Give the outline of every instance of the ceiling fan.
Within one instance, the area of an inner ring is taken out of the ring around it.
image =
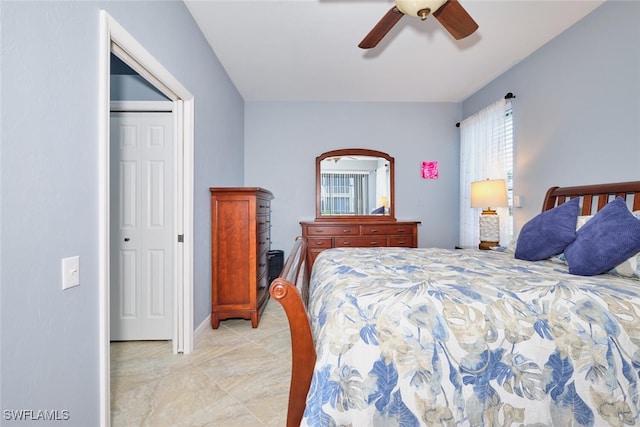
[[[369,49],[375,47],[391,29],[404,15],[408,15],[420,18],[422,20],[426,20],[429,14],[433,15],[456,40],[464,38],[473,33],[479,26],[460,4],[457,0],[395,0],[395,4],[373,28],[361,42],[358,46],[363,49]]]

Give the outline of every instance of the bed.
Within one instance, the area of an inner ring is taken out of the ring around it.
[[[640,417],[640,284],[636,245],[640,243],[640,229],[632,212],[640,211],[640,181],[573,187],[554,187],[547,190],[541,214],[523,226],[516,247],[490,251],[425,248],[338,248],[320,252],[309,273],[305,239],[297,238],[280,276],[271,283],[270,295],[282,305],[289,321],[292,344],[292,367],[287,426],[308,426],[555,425],[636,425]],[[593,254],[617,250],[593,237],[609,236],[609,229],[602,225],[614,205],[626,209],[624,220],[614,217],[611,241],[624,241],[626,260],[598,275],[588,271],[598,261]],[[552,228],[554,238],[573,232],[573,239],[560,252],[536,261],[522,259],[530,230],[539,231]],[[561,213],[573,220],[572,230],[557,231],[548,223]]]

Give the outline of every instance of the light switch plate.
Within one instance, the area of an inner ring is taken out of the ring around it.
[[[79,256],[73,256],[75,257],[62,258],[62,289],[64,290],[79,285],[80,281]]]
[[[514,195],[513,198],[513,207],[518,208],[520,208],[522,205],[522,200],[521,196],[517,195]]]

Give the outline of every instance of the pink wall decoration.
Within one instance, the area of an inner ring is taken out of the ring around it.
[[[421,175],[423,179],[437,179],[439,175],[438,168],[438,161],[423,161],[421,167]]]

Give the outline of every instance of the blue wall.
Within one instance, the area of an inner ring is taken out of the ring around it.
[[[112,53],[110,57],[110,101],[165,101],[170,100],[164,94]]]
[[[454,247],[457,243],[458,232],[459,158],[459,130],[454,126],[459,119],[459,105],[451,103],[347,103],[313,102],[247,102],[245,109],[246,134],[245,139],[245,184],[265,187],[273,192],[275,197],[272,203],[273,248],[288,250],[296,236],[301,234],[300,221],[315,219],[315,157],[324,152],[340,148],[367,148],[386,152],[395,158],[395,187],[396,217],[400,220],[415,220],[423,222],[418,230],[420,246]],[[436,180],[423,180],[420,175],[421,161],[439,161],[440,178]]]
[[[76,2],[30,2],[1,0],[0,4],[2,63],[1,87],[0,230],[0,256],[1,382],[0,409],[67,409],[75,426],[97,426],[99,417],[98,320],[98,58],[99,10],[104,9],[112,16],[195,96],[195,325],[206,319],[210,309],[209,185],[243,185],[244,103],[182,2]],[[80,287],[61,291],[61,258],[80,255]],[[3,426],[15,424],[3,418]]]
[[[516,228],[540,212],[545,190],[553,185],[568,186],[640,179],[640,2],[610,0],[570,28],[465,101],[462,107],[463,117],[467,117],[510,91],[518,97],[513,101],[515,146],[514,185],[516,195],[522,195],[522,209],[515,209]]]
[[[138,75],[111,75],[110,80],[110,100],[115,101],[166,101],[170,100],[159,91],[148,83],[144,78]]]

